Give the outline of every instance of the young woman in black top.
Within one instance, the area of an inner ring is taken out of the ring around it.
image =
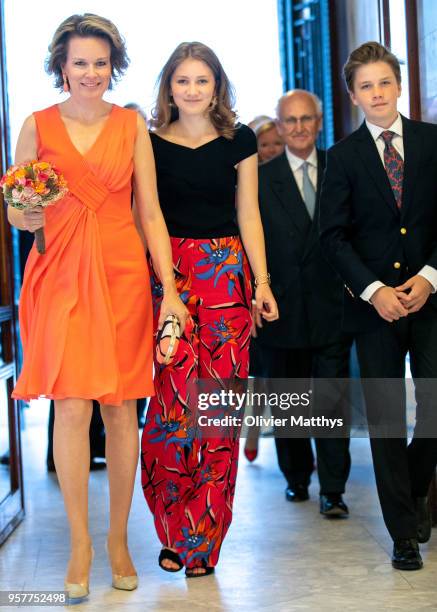
[[[196,436],[189,418],[195,410],[190,383],[199,379],[214,379],[221,387],[224,379],[247,379],[251,321],[251,290],[249,260],[255,279],[256,319],[270,321],[278,318],[277,306],[269,286],[270,280],[266,266],[264,239],[257,202],[257,146],[254,134],[247,126],[235,123],[230,82],[213,51],[201,43],[180,43],[161,72],[158,98],[154,114],[155,131],[151,135],[156,164],[159,198],[171,239],[176,280],[179,292],[191,315],[174,358],[169,365],[155,364],[155,396],[151,401],[142,440],[142,481],[145,497],[154,516],[156,529],[163,546],[159,560],[161,567],[168,571],[178,571],[185,565],[187,578],[211,573],[218,560],[221,544],[231,521],[238,455],[238,437],[229,432],[218,437]],[[152,272],[152,292],[157,313],[162,293],[159,278]]]

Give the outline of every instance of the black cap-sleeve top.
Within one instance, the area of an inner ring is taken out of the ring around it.
[[[257,152],[256,138],[252,130],[241,124],[236,127],[234,138],[229,140],[222,136],[194,149],[171,142],[151,131],[151,138],[156,164],[158,191],[160,203],[170,236],[193,238],[212,238],[239,235],[236,219],[235,198],[237,179],[236,164]]]

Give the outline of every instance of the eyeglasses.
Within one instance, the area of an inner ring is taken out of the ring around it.
[[[318,115],[304,115],[300,117],[289,116],[282,119],[281,118],[281,122],[291,127],[296,127],[299,122],[303,126],[308,126],[318,118]]]

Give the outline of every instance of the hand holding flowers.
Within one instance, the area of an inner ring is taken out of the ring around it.
[[[0,180],[0,187],[3,191],[4,198],[8,205],[24,211],[26,229],[35,233],[35,237],[37,249],[40,254],[45,254],[45,240],[43,227],[44,223],[44,215],[42,209],[64,197],[68,190],[66,182],[63,176],[55,166],[45,161],[33,160],[22,164],[11,166]]]

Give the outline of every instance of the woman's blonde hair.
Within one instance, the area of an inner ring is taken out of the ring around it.
[[[178,119],[179,114],[178,109],[172,101],[170,90],[171,78],[177,67],[186,59],[194,59],[204,62],[212,70],[215,80],[215,90],[213,99],[217,101],[211,105],[209,112],[211,122],[219,134],[228,139],[232,139],[235,131],[236,114],[232,108],[235,101],[233,88],[222,66],[215,53],[207,46],[199,42],[182,42],[173,52],[163,68],[158,78],[158,93],[156,103],[152,113],[152,127],[157,128],[166,127],[171,123]]]
[[[110,90],[113,86],[113,82],[120,78],[128,66],[129,62],[124,41],[115,25],[109,19],[90,13],[86,13],[82,15],[72,15],[63,21],[58,27],[49,46],[49,55],[46,61],[46,70],[48,74],[54,74],[55,80],[54,85],[62,90],[64,84],[62,70],[67,60],[68,42],[73,36],[102,38],[108,42],[110,46],[111,79],[109,85]]]
[[[268,118],[264,120],[263,120],[258,123],[255,124],[252,128],[254,132],[257,139],[264,133],[273,129],[277,130],[277,126],[273,118]]]

